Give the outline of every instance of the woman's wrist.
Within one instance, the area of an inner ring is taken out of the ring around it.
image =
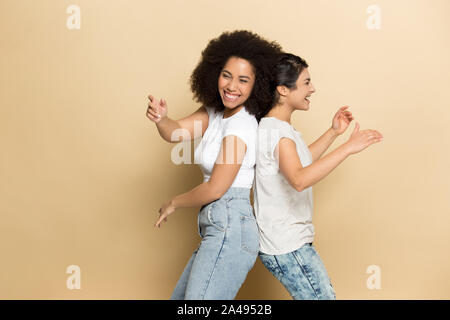
[[[164,125],[164,122],[168,122],[166,121],[168,118],[168,116],[166,115],[162,117],[161,117],[159,121],[157,122],[156,123],[157,127],[158,126]]]
[[[339,136],[340,134],[332,127],[331,126],[328,130],[328,131],[333,139],[334,138],[335,138]]]
[[[172,207],[174,208],[172,209],[176,209],[178,208],[176,198],[177,197],[173,198],[169,201],[169,205]]]
[[[348,141],[344,143],[339,147],[343,150],[344,154],[345,152],[346,157],[351,156],[349,155],[353,154],[349,145]]]

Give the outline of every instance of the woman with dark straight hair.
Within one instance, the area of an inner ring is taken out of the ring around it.
[[[344,106],[334,115],[331,126],[322,136],[309,146],[304,141],[301,133],[291,125],[291,114],[297,110],[306,111],[310,109],[310,97],[315,91],[308,70],[308,65],[304,59],[286,52],[280,58],[276,66],[276,87],[275,98],[272,108],[259,122],[254,193],[254,207],[260,235],[260,259],[265,266],[285,287],[294,299],[336,299],[335,293],[325,268],[313,244],[314,236],[314,227],[312,223],[313,205],[312,186],[325,177],[350,155],[360,152],[369,146],[382,140],[382,136],[377,130],[360,130],[357,122],[349,140],[322,158],[321,157],[338,135],[342,135],[353,119],[352,113]]]

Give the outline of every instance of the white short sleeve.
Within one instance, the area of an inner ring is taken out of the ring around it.
[[[241,118],[236,118],[238,119],[233,119],[225,125],[223,133],[223,137],[233,135],[239,137],[246,145],[248,149],[250,143],[254,144],[253,140],[255,139],[256,135],[256,131],[253,126],[249,125],[248,120]]]
[[[277,145],[282,138],[286,138],[290,139],[295,143],[296,143],[296,139],[294,136],[292,131],[284,126],[280,126],[275,133],[274,131],[272,137],[271,135],[270,146],[270,160],[276,160],[274,154]]]
[[[208,125],[212,123],[214,119],[217,115],[218,114],[213,108],[209,107],[205,107],[206,110],[208,115],[209,121],[208,120]]]
[[[223,112],[217,112],[211,108],[207,108],[209,119],[209,125],[195,151],[194,158],[199,165],[204,175],[204,182],[209,181],[216,160],[221,148],[222,142],[224,137],[231,135],[239,137],[246,145],[247,149],[239,171],[231,187],[236,187],[251,188],[253,184],[256,149],[256,140],[258,124],[255,117],[247,112],[244,108],[228,118],[223,119]]]

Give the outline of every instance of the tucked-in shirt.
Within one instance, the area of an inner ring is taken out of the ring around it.
[[[258,125],[256,118],[248,113],[244,106],[243,108],[233,115],[227,118],[223,119],[223,112],[218,112],[211,108],[205,107],[208,113],[209,119],[208,127],[205,132],[201,140],[195,150],[194,157],[195,163],[198,163],[204,177],[204,182],[209,181],[215,163],[219,154],[223,138],[231,135],[236,136],[242,140],[246,145],[247,149],[239,171],[232,184],[231,187],[251,188],[254,180],[255,155],[256,151],[256,137]]]
[[[313,203],[313,197],[312,186],[305,189],[300,192],[290,185],[288,181],[280,171],[274,152],[281,138],[289,138],[295,143],[302,167],[308,167],[312,162],[312,155],[303,139],[301,133],[296,130],[287,122],[271,117],[266,117],[261,119],[257,133],[256,169],[254,188],[254,207],[260,235],[260,251],[267,254],[276,255],[288,253],[300,248],[303,244],[313,242],[314,234],[314,228],[312,223]]]

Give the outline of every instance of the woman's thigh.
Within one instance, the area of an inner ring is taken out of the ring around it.
[[[186,265],[180,278],[179,279],[173,292],[170,299],[173,300],[184,300],[185,298],[185,294],[188,282],[192,268],[193,263],[195,260],[198,249],[196,249],[191,256]]]
[[[305,244],[299,249],[287,254],[279,255],[272,255],[260,254],[261,260],[268,270],[283,284],[290,294],[295,300],[335,300],[335,293],[323,263],[314,247],[310,244]]]
[[[259,246],[256,222],[249,217],[242,217],[241,212],[250,209],[241,207],[239,203],[232,200],[228,201],[221,199],[205,207],[199,218],[200,230],[202,240],[191,269],[186,289],[185,299],[234,299],[249,271],[253,266],[257,256]]]

